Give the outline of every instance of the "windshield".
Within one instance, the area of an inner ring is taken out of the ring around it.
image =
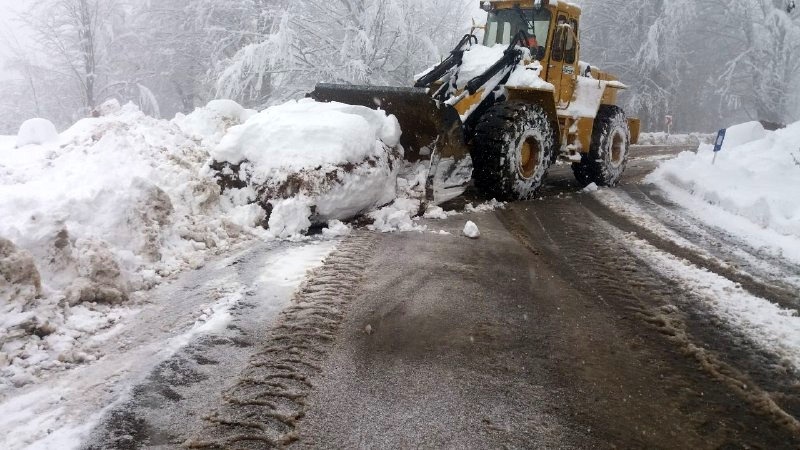
[[[547,43],[551,14],[548,10],[543,8],[539,10],[518,9],[506,9],[490,12],[488,18],[484,40],[484,45],[491,47],[498,44],[508,45],[516,34],[521,30],[525,30],[530,39],[528,45],[532,47],[545,47]]]

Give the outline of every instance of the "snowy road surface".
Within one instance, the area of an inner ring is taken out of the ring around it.
[[[300,244],[263,244],[229,257],[212,262],[148,293],[150,302],[135,311],[107,334],[98,349],[99,360],[73,370],[54,374],[44,382],[20,389],[13,397],[0,402],[0,429],[2,448],[21,448],[33,443],[33,448],[76,448],[107,411],[112,419],[119,415],[114,409],[144,396],[156,403],[159,398],[169,398],[173,402],[183,399],[182,410],[161,409],[158,419],[176,421],[186,418],[172,416],[171,412],[184,415],[217,400],[210,393],[219,391],[229,376],[229,369],[244,365],[251,354],[252,343],[261,339],[263,331],[288,304],[294,292],[309,270],[320,264],[335,246],[334,241]],[[190,387],[178,394],[175,389],[188,383]]]
[[[154,292],[154,306],[137,314],[133,325],[110,337],[105,358],[2,406],[4,438],[15,448],[38,440],[39,447],[62,448],[78,444],[85,448],[264,448],[288,445],[301,448],[511,447],[562,448],[795,448],[800,446],[800,264],[705,222],[672,204],[658,189],[638,183],[661,160],[673,156],[678,148],[637,148],[621,188],[582,194],[568,170],[555,169],[539,200],[516,203],[492,212],[472,212],[429,221],[427,229],[448,231],[383,234],[358,230],[340,243],[294,244],[258,248],[208,266]],[[461,235],[468,220],[477,224],[481,238],[473,240]]]

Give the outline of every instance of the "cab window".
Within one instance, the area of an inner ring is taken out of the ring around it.
[[[562,15],[558,16],[557,25],[554,35],[552,53],[551,59],[554,61],[563,61],[565,56],[566,47],[567,43],[566,38],[569,33],[569,29],[564,25],[568,23],[566,16]]]
[[[565,63],[570,64],[574,64],[576,59],[577,47],[575,38],[578,34],[578,21],[572,18],[569,22],[572,27],[573,31],[566,30],[566,37],[567,41],[565,45]]]
[[[509,45],[514,37],[522,30],[526,32],[529,38],[528,46],[546,46],[549,33],[551,14],[547,9],[536,10],[532,9],[513,8],[493,11],[489,13],[484,40],[484,45],[489,47],[500,44]]]

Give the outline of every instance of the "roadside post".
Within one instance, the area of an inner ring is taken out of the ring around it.
[[[668,136],[671,134],[671,127],[673,123],[673,116],[671,115],[665,115],[665,122],[666,132]]]
[[[714,148],[714,157],[712,161],[712,165],[714,165],[718,154],[722,149],[722,148],[726,134],[727,129],[721,129],[718,133],[715,143]]]

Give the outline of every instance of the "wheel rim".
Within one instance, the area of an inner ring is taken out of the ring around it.
[[[541,147],[538,141],[533,137],[528,137],[523,141],[520,152],[519,168],[520,172],[524,178],[530,178],[535,174],[540,162],[541,154]]]
[[[613,134],[612,138],[610,150],[611,158],[611,163],[615,166],[619,166],[623,161],[625,156],[626,148],[626,142],[624,137],[622,133],[617,131]]]

